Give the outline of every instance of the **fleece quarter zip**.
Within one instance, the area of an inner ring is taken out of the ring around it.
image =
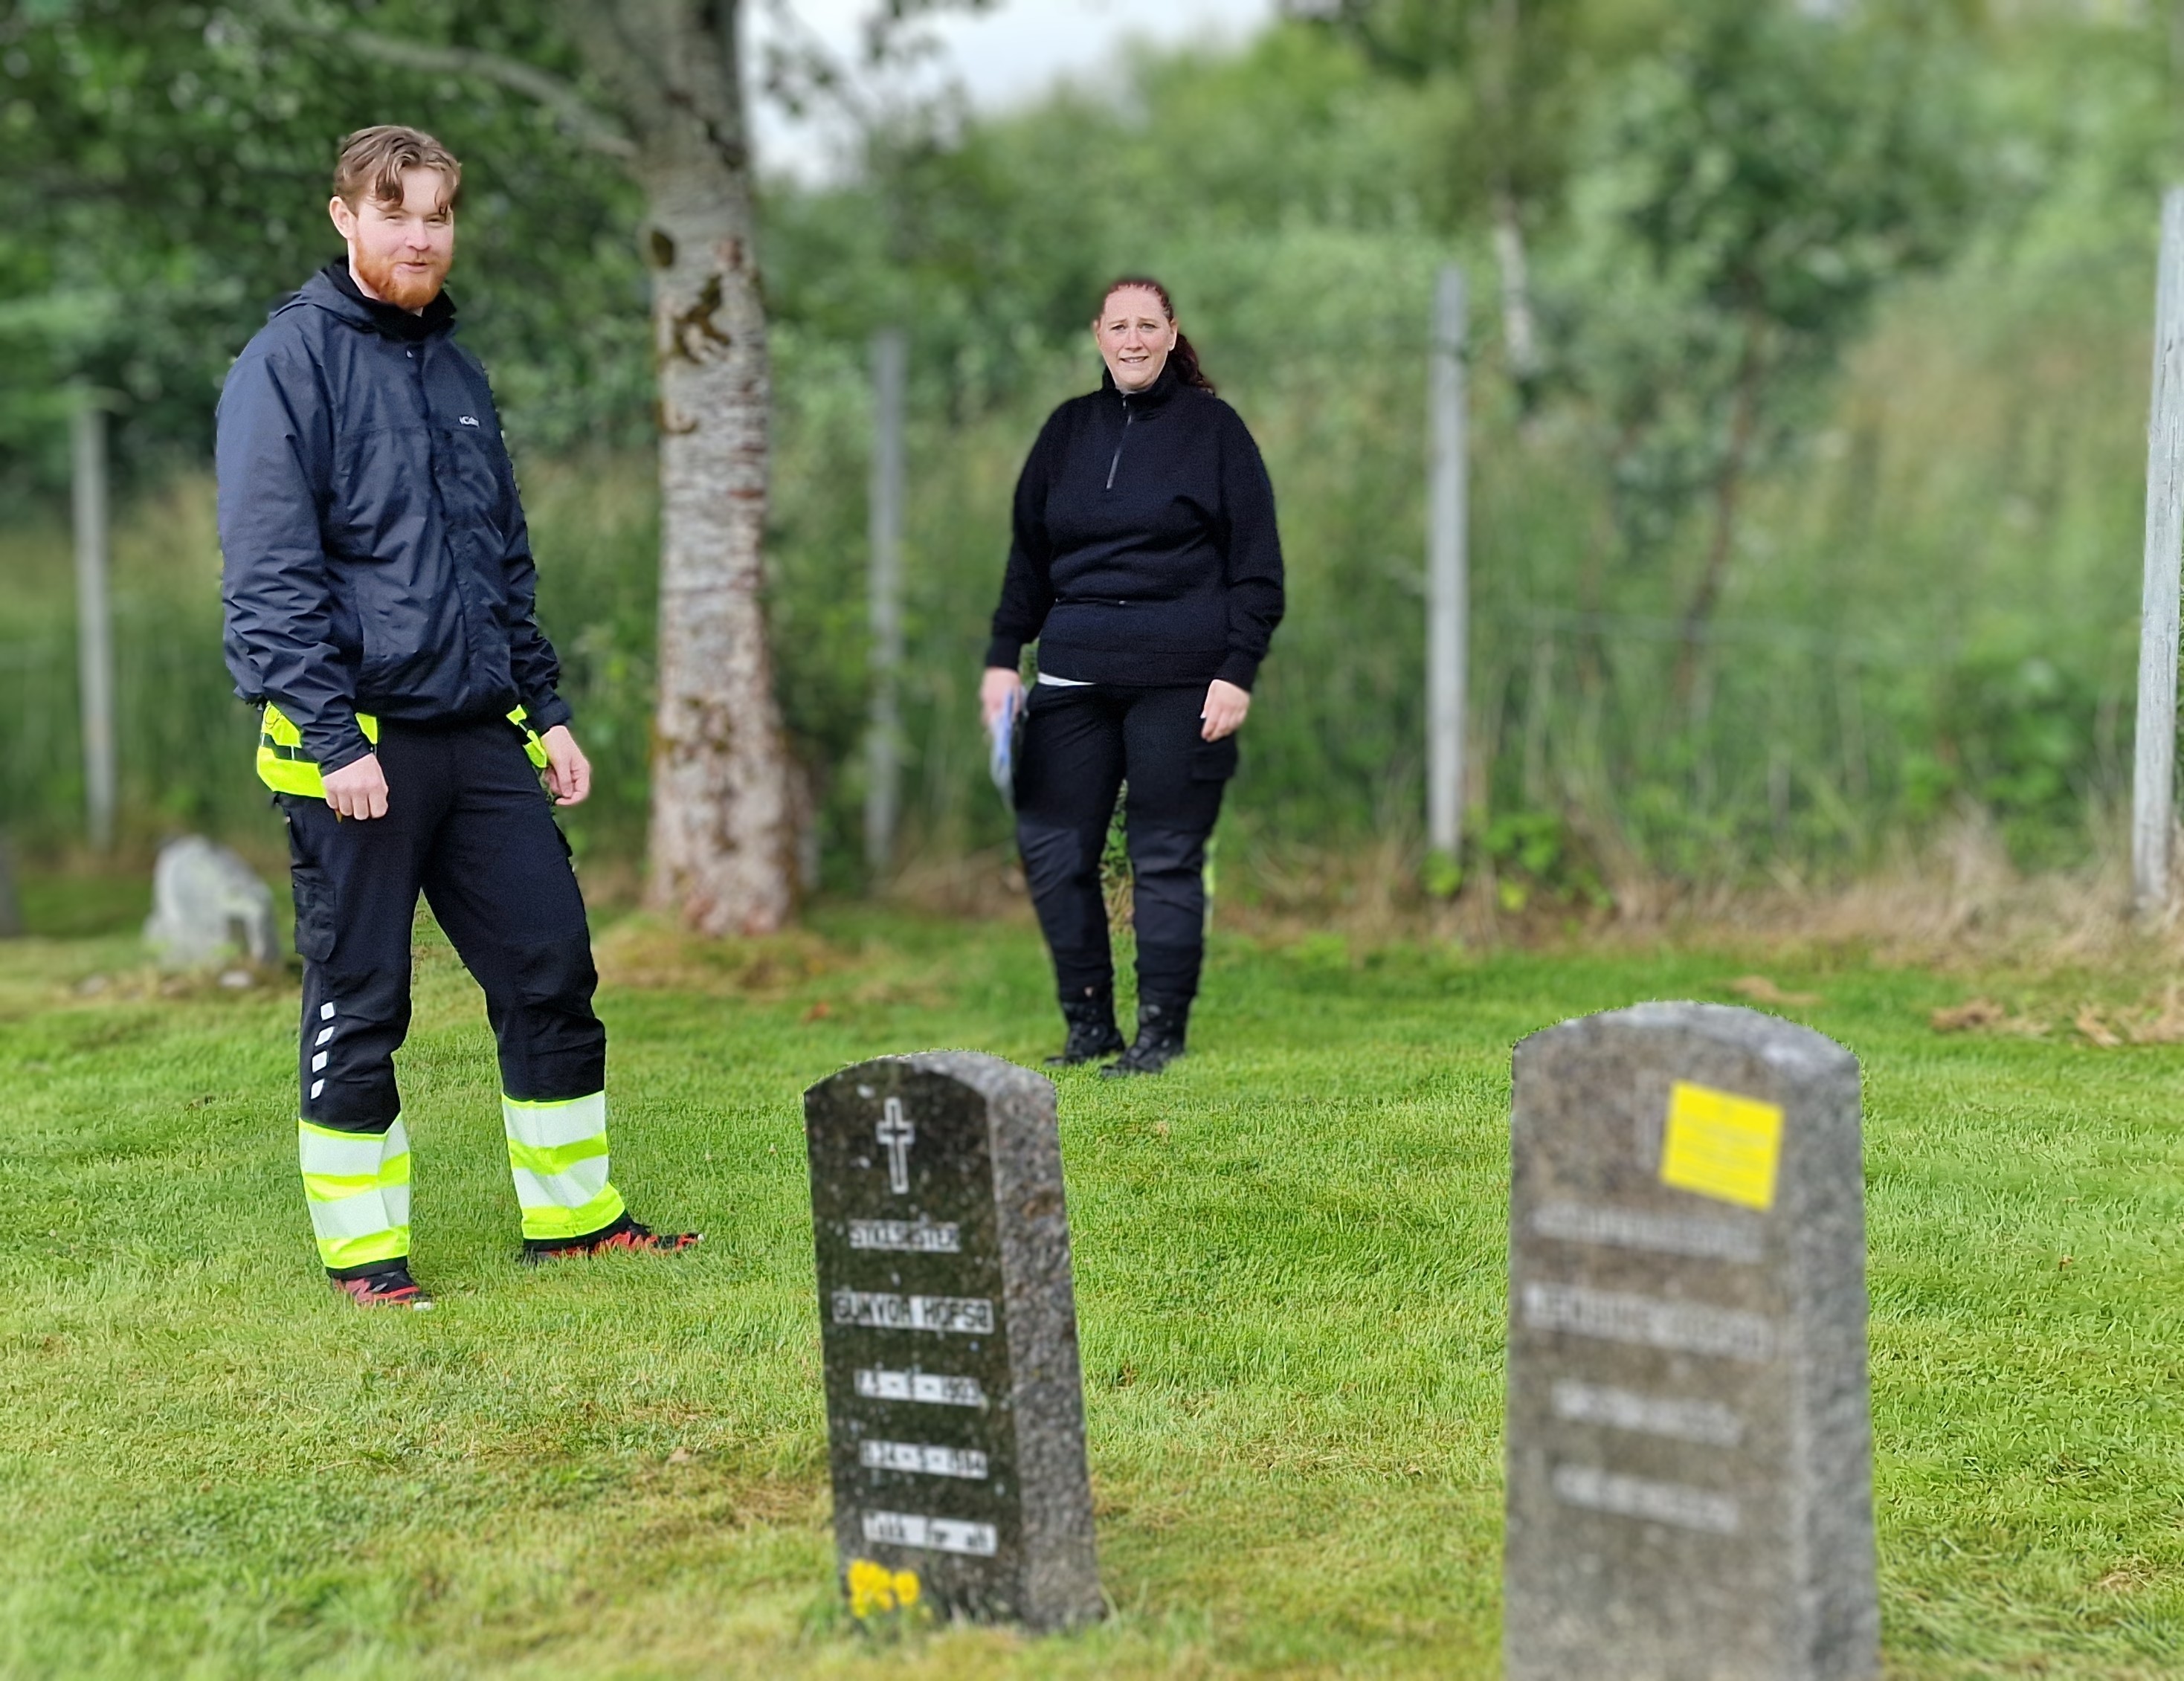
[[[1046,421],[1019,477],[1013,504],[1013,538],[985,663],[1012,668],[1027,643],[1038,642],[1041,673],[1079,682],[1140,686],[1197,683],[1219,677],[1249,689],[1283,613],[1283,567],[1271,485],[1254,441],[1234,409],[1211,392],[1182,383],[1173,361],[1148,390],[1124,394],[1106,377],[1100,390],[1064,402]]]

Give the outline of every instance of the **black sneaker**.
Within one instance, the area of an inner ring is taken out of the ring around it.
[[[679,1253],[695,1247],[704,1239],[701,1233],[658,1233],[624,1215],[610,1226],[582,1238],[557,1242],[525,1241],[525,1264],[536,1266],[552,1261],[621,1252],[665,1254]]]
[[[392,1307],[431,1311],[436,1305],[411,1277],[404,1266],[357,1277],[332,1278],[330,1282],[336,1291],[345,1295],[362,1308]]]

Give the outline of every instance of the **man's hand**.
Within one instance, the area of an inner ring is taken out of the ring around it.
[[[983,721],[989,732],[1012,693],[1021,697],[1023,686],[1020,674],[1015,668],[989,667],[985,669],[981,685],[980,699]]]
[[[558,725],[543,732],[540,739],[548,758],[544,779],[557,806],[566,807],[582,803],[591,792],[592,776],[590,764],[566,725]]]
[[[1201,738],[1208,742],[1217,741],[1233,734],[1245,720],[1251,700],[1250,691],[1217,677],[1211,682],[1201,713]]]
[[[340,817],[362,820],[384,817],[388,809],[388,788],[375,752],[323,776],[326,801]]]

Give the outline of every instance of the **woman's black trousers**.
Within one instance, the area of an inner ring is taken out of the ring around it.
[[[1127,782],[1126,835],[1133,879],[1139,997],[1186,1005],[1196,992],[1203,949],[1206,847],[1239,757],[1235,738],[1206,743],[1200,736],[1206,684],[1168,687],[1034,685],[1030,693],[1016,782],[1018,839],[1028,888],[1055,963],[1061,999],[1093,998],[1112,988],[1113,976],[1100,866],[1118,789]]]

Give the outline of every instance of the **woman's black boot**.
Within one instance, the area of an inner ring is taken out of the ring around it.
[[[1138,1038],[1117,1061],[1100,1070],[1105,1078],[1160,1072],[1184,1053],[1190,1004],[1189,998],[1163,999],[1139,997]]]
[[[1125,1044],[1115,1018],[1112,988],[1075,999],[1063,998],[1060,1005],[1068,1032],[1061,1054],[1045,1059],[1045,1066],[1055,1067],[1072,1066],[1123,1050]]]

